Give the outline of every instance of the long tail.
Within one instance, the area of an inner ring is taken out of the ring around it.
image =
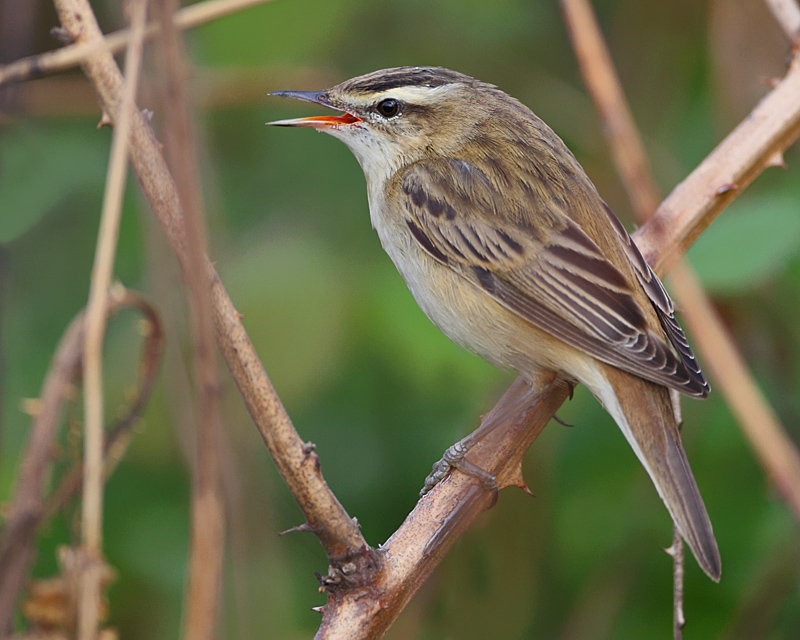
[[[719,581],[721,573],[721,561],[709,518],[680,440],[674,411],[668,389],[637,377],[610,366],[598,363],[601,376],[585,383],[616,421],[655,485],[681,535],[689,546],[700,566],[711,579]]]

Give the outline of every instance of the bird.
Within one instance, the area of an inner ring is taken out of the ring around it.
[[[493,85],[442,67],[397,67],[360,75],[323,91],[275,91],[270,94],[312,102],[340,113],[274,121],[268,125],[315,128],[343,141],[354,154],[366,178],[371,224],[422,311],[452,341],[501,369],[513,370],[532,383],[554,373],[570,383],[584,384],[616,422],[654,484],[680,534],[709,578],[720,581],[721,561],[712,526],[680,439],[678,394],[704,399],[711,389],[675,316],[675,305],[625,229],[561,138],[526,106]]]

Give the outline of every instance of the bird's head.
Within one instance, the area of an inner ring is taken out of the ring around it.
[[[340,111],[342,115],[324,115],[270,122],[270,125],[314,128],[339,138],[352,150],[368,177],[376,171],[382,174],[394,172],[401,166],[433,156],[457,154],[460,147],[472,140],[481,124],[491,117],[506,96],[493,86],[447,69],[435,67],[402,67],[382,70],[348,80],[325,91],[277,91],[270,94],[308,101]]]

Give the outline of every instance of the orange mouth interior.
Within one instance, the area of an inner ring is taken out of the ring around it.
[[[300,122],[308,123],[307,126],[314,126],[314,124],[327,125],[334,125],[353,124],[361,121],[361,119],[349,113],[344,113],[343,115],[335,116],[316,116],[299,119]]]

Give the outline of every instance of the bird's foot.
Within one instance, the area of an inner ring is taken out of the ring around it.
[[[458,470],[479,480],[486,491],[490,491],[493,495],[492,506],[496,502],[498,491],[496,476],[466,459],[466,455],[475,443],[473,438],[468,437],[456,443],[447,449],[442,458],[433,465],[432,471],[426,479],[423,487],[420,492],[420,496],[424,496],[430,491],[454,469]]]

